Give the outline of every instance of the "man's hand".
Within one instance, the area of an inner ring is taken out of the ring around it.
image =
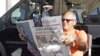
[[[65,34],[61,35],[60,39],[61,41],[62,42],[67,45],[74,46],[76,44],[74,43],[75,39],[77,38],[71,35],[63,35]]]
[[[22,41],[26,41],[24,37],[24,35],[23,37],[20,33],[19,36],[19,37]]]

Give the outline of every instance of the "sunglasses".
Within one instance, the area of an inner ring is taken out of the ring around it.
[[[67,22],[72,21],[76,21],[72,19],[62,19],[62,22],[66,21]]]

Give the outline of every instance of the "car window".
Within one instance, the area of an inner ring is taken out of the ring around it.
[[[99,15],[89,15],[89,16],[83,19],[85,24],[90,25],[100,25],[100,19]]]
[[[14,10],[11,14],[11,22],[14,23],[15,23],[15,21],[25,20],[25,18],[26,10],[25,5],[22,5],[20,6]]]
[[[86,25],[100,25],[100,8],[97,8],[88,15],[86,16],[88,17],[83,17],[83,20]]]

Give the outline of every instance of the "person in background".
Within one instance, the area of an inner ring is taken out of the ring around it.
[[[52,5],[44,5],[43,7],[43,11],[42,16],[51,16],[51,12],[52,14],[51,10],[53,9],[53,6]]]
[[[79,30],[74,28],[74,26],[75,26],[77,22],[75,13],[72,11],[65,11],[63,15],[62,16],[63,32],[64,33],[60,36],[60,40],[67,46],[70,46],[71,54],[71,56],[82,56],[85,54],[83,54],[87,47],[87,35],[85,31],[83,30]]]

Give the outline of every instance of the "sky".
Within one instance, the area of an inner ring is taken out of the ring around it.
[[[6,0],[1,0],[0,3],[0,18],[6,11]]]
[[[19,1],[21,0],[1,0],[0,3],[0,17],[4,15],[6,12],[8,10],[13,6]],[[9,3],[9,5],[7,4],[5,3]],[[6,2],[7,1],[9,2]],[[8,8],[8,9],[7,10],[7,8]]]

